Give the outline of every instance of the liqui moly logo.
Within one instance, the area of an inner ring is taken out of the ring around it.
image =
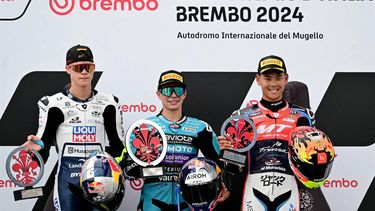
[[[73,142],[96,142],[96,126],[74,126],[73,129],[73,136],[72,138]]]

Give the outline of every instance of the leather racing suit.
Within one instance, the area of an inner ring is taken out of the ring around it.
[[[184,116],[177,122],[170,121],[160,114],[156,116],[147,119],[150,120],[158,124],[163,130],[166,135],[167,141],[167,152],[165,157],[158,166],[163,166],[165,174],[164,176],[149,178],[145,179],[141,194],[140,201],[136,210],[152,211],[167,210],[177,210],[177,205],[178,203],[176,190],[178,183],[179,172],[184,164],[191,159],[197,157],[200,149],[203,155],[217,163],[219,156],[219,148],[216,135],[211,128],[206,122],[193,118]],[[139,169],[137,164],[129,164],[128,161],[126,166],[128,175],[129,176],[139,177]],[[180,210],[187,210],[188,205],[183,200],[183,199],[180,193]]]
[[[54,144],[58,155],[58,167],[55,179],[53,202],[56,210],[87,210],[89,205],[75,190],[80,190],[79,184],[81,167],[90,154],[95,151],[104,151],[109,140],[109,147],[107,151],[119,162],[122,157],[124,147],[123,142],[124,132],[122,126],[122,116],[118,109],[118,99],[111,95],[100,93],[94,90],[91,97],[89,99],[82,101],[70,94],[69,90],[65,90],[52,96],[45,96],[38,102],[39,110],[39,126],[37,135],[44,142],[45,148],[39,152],[46,163],[51,145]]]
[[[235,114],[246,114],[254,121],[258,134],[256,143],[252,149],[248,153],[248,173],[245,180],[243,195],[242,206],[242,211],[277,210],[299,210],[299,194],[296,179],[289,165],[288,156],[288,143],[291,131],[297,126],[314,126],[313,113],[307,109],[290,104],[283,100],[279,102],[279,109],[272,111],[263,105],[267,102],[263,100],[251,106],[235,112]]]

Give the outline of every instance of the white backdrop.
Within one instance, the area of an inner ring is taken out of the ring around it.
[[[156,114],[161,108],[155,94],[156,83],[160,72],[169,69],[175,69],[185,71],[240,71],[247,72],[256,70],[258,61],[261,57],[271,54],[279,55],[285,60],[291,80],[304,81],[309,87],[312,110],[317,108],[335,72],[375,72],[375,41],[375,9],[373,1],[315,1],[297,0],[293,1],[219,0],[131,0],[125,1],[125,9],[121,10],[121,0],[56,0],[40,1],[18,0],[0,0],[0,81],[1,86],[0,115],[4,111],[22,77],[33,71],[64,71],[66,49],[77,44],[83,44],[91,47],[98,70],[104,71],[96,88],[104,92],[113,93],[119,97],[122,104],[156,106],[156,112],[124,112],[125,129],[135,120]],[[364,169],[356,163],[367,160],[374,161],[374,144],[368,147],[336,147],[337,156],[330,180],[349,180],[354,187],[324,187],[323,191],[332,210],[357,210],[375,174],[375,165],[372,161],[369,168]],[[210,21],[177,21],[177,6],[187,8],[208,6],[201,14],[205,18],[210,17],[212,8],[226,7],[226,12],[231,13],[230,7],[251,9],[251,21],[225,21],[223,19]],[[0,172],[0,194],[5,210],[23,210],[34,205],[35,200],[14,202],[11,192],[17,188],[1,185],[7,178],[4,168]],[[275,34],[277,39],[221,39],[221,33]],[[121,207],[125,210],[134,210],[138,200],[138,194],[128,183],[125,201]],[[200,38],[179,38],[178,34],[195,33],[199,32],[203,37],[205,33],[219,33],[219,38],[208,39]],[[291,22],[281,22],[281,12],[279,18],[274,23],[276,10],[280,11],[285,6],[293,12],[288,17]],[[260,89],[253,85],[243,103],[243,107],[250,99],[260,99]],[[264,7],[275,16],[264,16],[267,22],[258,22],[259,7]],[[293,37],[293,33],[310,34],[319,34],[321,39],[302,39]],[[5,160],[12,147],[0,147],[0,160]],[[301,22],[291,16],[297,7],[304,17]],[[291,33],[291,39],[279,39],[281,33]],[[54,157],[47,164],[47,171],[52,170]],[[27,9],[22,17],[15,20],[9,20],[21,15],[28,4]],[[348,197],[352,203],[341,203]],[[361,156],[352,157],[353,153]]]

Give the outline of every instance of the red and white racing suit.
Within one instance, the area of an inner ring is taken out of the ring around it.
[[[234,114],[246,114],[254,121],[258,134],[256,143],[252,149],[248,153],[248,173],[245,182],[243,194],[242,207],[242,211],[278,210],[282,211],[299,210],[299,194],[296,179],[289,165],[288,156],[288,143],[291,131],[297,126],[306,125],[313,126],[314,122],[313,113],[306,109],[292,105],[282,100],[284,106],[275,113],[265,107],[259,102],[256,104],[236,112]]]

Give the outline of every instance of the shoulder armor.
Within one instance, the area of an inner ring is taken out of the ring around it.
[[[250,115],[252,115],[252,114],[257,112],[259,108],[258,104],[254,104],[250,106],[236,111],[232,113],[232,117],[234,115],[241,115],[246,113]]]
[[[49,97],[45,96],[41,98],[40,101],[44,106],[48,106],[49,102],[48,98]]]

